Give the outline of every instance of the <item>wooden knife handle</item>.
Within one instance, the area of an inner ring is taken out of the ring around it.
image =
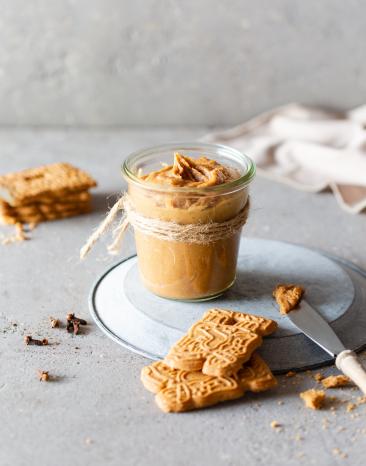
[[[366,372],[360,361],[357,356],[353,351],[349,350],[344,350],[337,356],[336,361],[336,367],[340,370],[347,376],[359,387],[362,392],[366,395]]]

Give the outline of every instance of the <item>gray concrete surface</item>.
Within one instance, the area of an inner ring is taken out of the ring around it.
[[[361,405],[351,412],[346,411],[347,401],[355,400],[360,392],[350,389],[332,391],[339,401],[319,412],[305,410],[298,392],[317,385],[308,372],[293,378],[281,377],[278,389],[261,395],[247,395],[243,399],[201,411],[177,415],[161,413],[155,405],[151,394],[144,390],[139,380],[140,370],[148,361],[125,350],[105,337],[92,322],[83,335],[72,337],[63,329],[51,329],[47,320],[50,315],[61,318],[70,310],[88,319],[87,296],[94,280],[111,262],[100,246],[84,263],[79,263],[78,251],[85,238],[102,217],[108,203],[112,203],[114,194],[122,188],[119,166],[123,158],[132,150],[151,144],[195,138],[205,132],[199,129],[194,131],[180,130],[97,132],[8,131],[0,130],[0,173],[53,161],[71,161],[90,171],[99,180],[99,187],[95,192],[95,212],[91,215],[41,225],[34,230],[30,241],[0,247],[0,466],[36,465],[40,466],[149,465],[302,465],[363,465],[366,444],[365,413],[366,405]],[[366,269],[366,215],[352,216],[341,211],[330,194],[307,194],[258,178],[253,187],[253,212],[246,230],[246,235],[285,240],[320,248],[353,261]],[[47,347],[24,347],[23,334],[47,337],[51,344]],[[38,382],[36,369],[49,370],[57,379],[48,383]],[[282,430],[276,431],[269,426],[274,419],[282,424]],[[6,235],[11,231],[4,227],[0,231]],[[327,368],[321,372],[332,373],[335,369]]]
[[[364,57],[366,3],[361,0],[255,0],[60,0],[0,0],[0,125],[66,125],[70,126],[127,125],[228,125],[237,123],[272,106],[298,100],[308,103],[322,104],[349,108],[364,102],[366,93],[366,67]]]

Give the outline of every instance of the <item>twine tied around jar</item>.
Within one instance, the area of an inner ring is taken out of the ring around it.
[[[113,230],[113,241],[108,247],[108,251],[112,254],[118,254],[121,248],[123,237],[129,225],[144,234],[149,235],[161,240],[189,243],[205,244],[231,237],[240,230],[247,220],[250,206],[249,197],[244,207],[236,216],[229,220],[222,222],[214,222],[191,224],[180,224],[176,222],[162,220],[146,217],[138,213],[135,209],[128,194],[124,193],[121,197],[113,206],[104,220],[92,234],[80,251],[80,259],[85,258],[95,244],[106,232],[110,230],[117,217],[119,212],[123,213],[119,223]]]

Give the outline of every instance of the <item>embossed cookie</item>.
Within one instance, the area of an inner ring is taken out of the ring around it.
[[[248,361],[253,352],[261,345],[262,341],[261,335],[267,335],[276,329],[277,325],[274,321],[255,316],[217,309],[211,309],[188,330],[187,334],[174,345],[164,359],[165,364],[175,369],[182,369],[188,371],[197,371],[202,370],[203,374],[218,376],[227,376],[237,372],[244,362]]]
[[[192,372],[170,368],[163,362],[159,361],[143,368],[141,374],[142,383],[148,390],[156,394],[155,401],[164,412],[180,412],[198,408],[202,408],[225,401],[241,397],[247,391],[260,392],[274,387],[277,383],[269,368],[259,355],[253,354],[249,362],[235,375],[224,377],[217,377],[204,374],[200,371]]]
[[[289,284],[281,284],[277,286],[273,292],[273,296],[279,306],[281,314],[286,314],[297,307],[299,304],[305,291],[304,288],[299,285]]]

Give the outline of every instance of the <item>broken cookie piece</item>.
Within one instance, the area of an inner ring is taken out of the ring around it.
[[[350,384],[350,380],[347,376],[343,375],[339,375],[335,376],[330,376],[325,378],[321,380],[321,382],[324,388],[328,389],[329,388],[336,388],[345,386]]]
[[[296,308],[300,302],[305,290],[300,285],[290,284],[281,284],[277,286],[273,292],[273,296],[279,306],[281,314],[286,314]]]
[[[300,392],[300,396],[304,401],[306,407],[312,409],[321,409],[324,403],[325,399],[325,391],[321,390],[310,389],[301,393]]]

